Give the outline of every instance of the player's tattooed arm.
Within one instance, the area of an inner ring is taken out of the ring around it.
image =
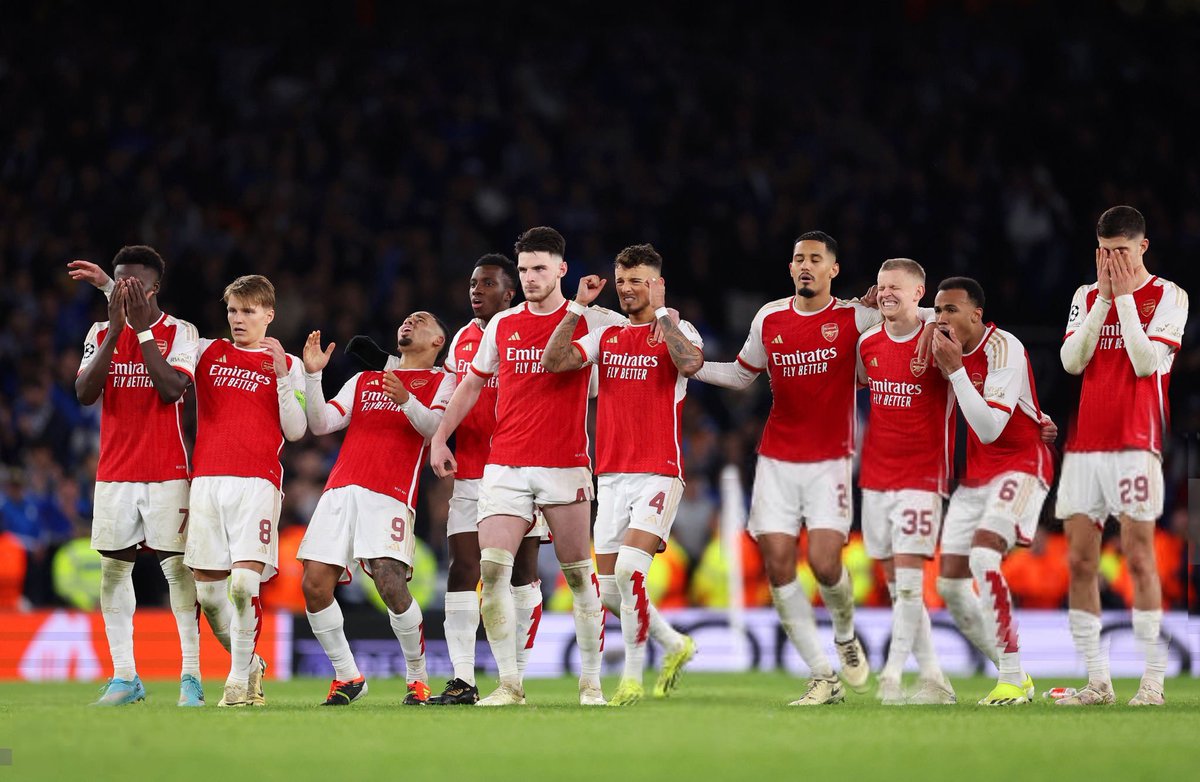
[[[704,364],[703,353],[682,331],[677,323],[665,309],[665,279],[660,277],[650,281],[650,306],[655,310],[657,323],[672,360],[679,372],[686,377],[692,377]]]
[[[572,346],[572,336],[579,319],[587,307],[593,303],[605,286],[606,280],[596,275],[587,275],[580,280],[575,300],[569,303],[564,317],[552,334],[541,360],[543,367],[551,372],[562,372],[580,369],[583,365],[583,358]]]
[[[149,377],[163,403],[173,403],[182,397],[191,381],[188,375],[171,367],[154,339],[141,340],[140,335],[151,330],[151,308],[148,295],[139,278],[131,277],[126,280],[125,306],[128,325],[138,334],[143,358]]]
[[[93,404],[100,396],[104,389],[119,335],[124,329],[126,324],[125,311],[127,285],[123,283],[117,286],[108,306],[109,321],[105,336],[98,346],[90,340],[85,347],[85,359],[91,359],[76,378],[75,387],[78,400],[85,405]],[[92,358],[87,355],[88,351],[94,351]]]

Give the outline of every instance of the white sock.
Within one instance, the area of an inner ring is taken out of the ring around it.
[[[525,680],[525,666],[529,664],[529,655],[533,650],[533,643],[537,636],[538,626],[542,620],[542,581],[534,581],[533,583],[513,587],[513,606],[517,613],[517,630],[515,639],[517,646],[517,675]]]
[[[344,633],[344,619],[339,604],[335,601],[325,608],[315,613],[306,611],[307,617],[314,635],[320,643],[333,665],[335,678],[339,681],[351,681],[360,677],[361,673],[356,664],[349,644]]]
[[[591,558],[581,561],[561,564],[561,568],[573,597],[573,613],[577,638],[581,659],[581,685],[589,684],[599,688],[604,629],[603,620],[603,607],[600,600],[598,581]]]
[[[136,601],[131,575],[135,564],[108,557],[101,557],[101,594],[100,599],[106,634],[114,668],[114,678],[130,680],[136,677],[133,641],[133,618]]]
[[[985,628],[979,600],[972,586],[972,579],[938,577],[937,588],[959,630],[976,649],[995,665],[998,660],[995,644]]]
[[[227,651],[231,651],[230,628],[232,620],[232,608],[228,593],[228,579],[211,582],[196,581],[195,585],[198,602],[214,635]]]
[[[646,578],[653,561],[653,556],[635,547],[621,546],[616,560],[615,571],[616,582],[621,594],[621,605],[620,618],[625,650],[625,658],[623,678],[641,683],[643,677],[646,646],[650,632],[650,612],[651,606],[646,587]]]
[[[913,647],[913,652],[918,662],[921,679],[937,682],[944,682],[945,678],[940,666],[932,640],[931,629],[931,621],[926,606],[922,603],[921,610],[921,620]]]
[[[199,679],[199,606],[195,581],[191,571],[183,563],[183,555],[179,555],[163,560],[160,564],[165,578],[168,584],[171,609],[174,615],[181,643],[182,663],[181,676],[189,674]]]
[[[684,636],[662,617],[652,601],[649,605],[650,631],[650,638],[661,646],[665,651],[670,652],[678,650],[684,644]],[[614,616],[620,617],[621,593],[617,586],[615,575],[598,575],[601,599],[605,609]]]
[[[406,662],[406,682],[411,683],[417,681],[428,684],[427,679],[422,611],[416,600],[412,599],[408,608],[399,615],[388,610],[390,624],[401,646]]]
[[[230,627],[231,651],[231,667],[227,683],[247,685],[262,617],[260,598],[261,574],[247,568],[233,568],[230,578],[229,596],[233,607]]]
[[[915,641],[920,629],[923,607],[923,571],[917,568],[897,567],[895,571],[895,596],[893,606],[892,637],[886,663],[880,677],[899,680],[909,656],[913,652]]]
[[[1162,616],[1162,610],[1140,610],[1135,608],[1132,612],[1133,633],[1145,655],[1146,667],[1143,680],[1156,684],[1159,689],[1163,688],[1167,659],[1167,647],[1160,635]]]
[[[516,660],[515,631],[515,606],[510,584],[514,559],[514,555],[501,548],[486,548],[481,550],[481,564],[482,588],[480,612],[501,683],[519,687],[520,680]]]
[[[993,549],[973,546],[969,555],[970,567],[979,590],[981,610],[985,624],[994,640],[998,659],[999,681],[1016,685],[1023,683],[1019,654],[1019,640],[1010,591],[1000,568],[1002,557],[1001,553]]]
[[[1111,688],[1111,677],[1107,649],[1102,648],[1101,639],[1102,623],[1100,617],[1084,610],[1070,609],[1068,615],[1070,630],[1077,651],[1084,659],[1087,669],[1089,683],[1104,684]]]
[[[847,570],[843,567],[838,582],[832,586],[818,585],[825,605],[830,614],[834,629],[834,636],[836,641],[848,641],[854,637],[854,601],[853,588]]]
[[[772,586],[770,590],[775,607],[787,636],[810,669],[813,677],[820,678],[833,678],[833,670],[819,640],[812,607],[798,580],[779,587]]]
[[[479,597],[475,591],[447,592],[445,599],[445,618],[444,627],[450,659],[454,670],[454,677],[462,680],[471,685],[475,685],[475,656],[476,640],[480,617]]]
[[[606,575],[598,574],[598,580],[602,605],[611,614],[620,617],[621,593],[616,583],[616,577],[614,574]]]

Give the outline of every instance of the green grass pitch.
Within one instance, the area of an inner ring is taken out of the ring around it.
[[[882,707],[870,696],[850,695],[843,705],[800,710],[785,705],[801,694],[803,682],[785,674],[688,674],[674,697],[621,709],[578,707],[574,679],[528,681],[528,706],[499,709],[403,707],[404,684],[398,680],[374,680],[368,698],[347,708],[317,708],[329,683],[311,679],[266,683],[267,708],[218,710],[219,682],[205,683],[210,706],[190,711],[175,707],[176,682],[149,681],[147,702],[115,709],[87,709],[98,688],[84,684],[0,684],[0,749],[11,749],[11,766],[0,765],[0,782],[11,780],[341,780],[620,780],[759,779],[920,780],[1109,779],[1126,781],[1192,778],[1200,729],[1200,679],[1175,679],[1167,682],[1168,705],[1161,709],[1135,709],[1124,706],[1067,710],[1043,701],[1006,709],[986,709],[972,704],[992,686],[990,678],[955,679],[960,705],[947,707]],[[1136,681],[1115,682],[1121,705],[1136,691]],[[1039,689],[1078,682],[1038,682]],[[617,682],[605,680],[605,692],[611,694]]]

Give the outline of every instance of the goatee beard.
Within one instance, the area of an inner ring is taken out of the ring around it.
[[[398,347],[406,347],[412,345],[413,341],[411,337],[401,337],[398,341]]]
[[[801,296],[801,297],[810,299],[816,296],[815,292],[810,288],[806,287],[802,287],[797,291],[797,295]]]

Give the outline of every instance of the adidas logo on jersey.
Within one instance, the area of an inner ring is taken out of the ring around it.
[[[783,340],[781,335],[777,335],[772,341],[772,344],[783,344]]]
[[[878,359],[877,357],[874,357],[868,362],[870,367],[878,367]]]
[[[473,352],[474,348],[473,342],[462,346],[462,352]]]
[[[618,339],[616,335],[614,335],[605,341],[608,343],[613,344],[618,343]]]
[[[518,341],[521,339],[518,331],[513,333],[508,339],[508,341]]]
[[[215,363],[227,363],[227,359],[226,356],[222,355],[215,359]]]

